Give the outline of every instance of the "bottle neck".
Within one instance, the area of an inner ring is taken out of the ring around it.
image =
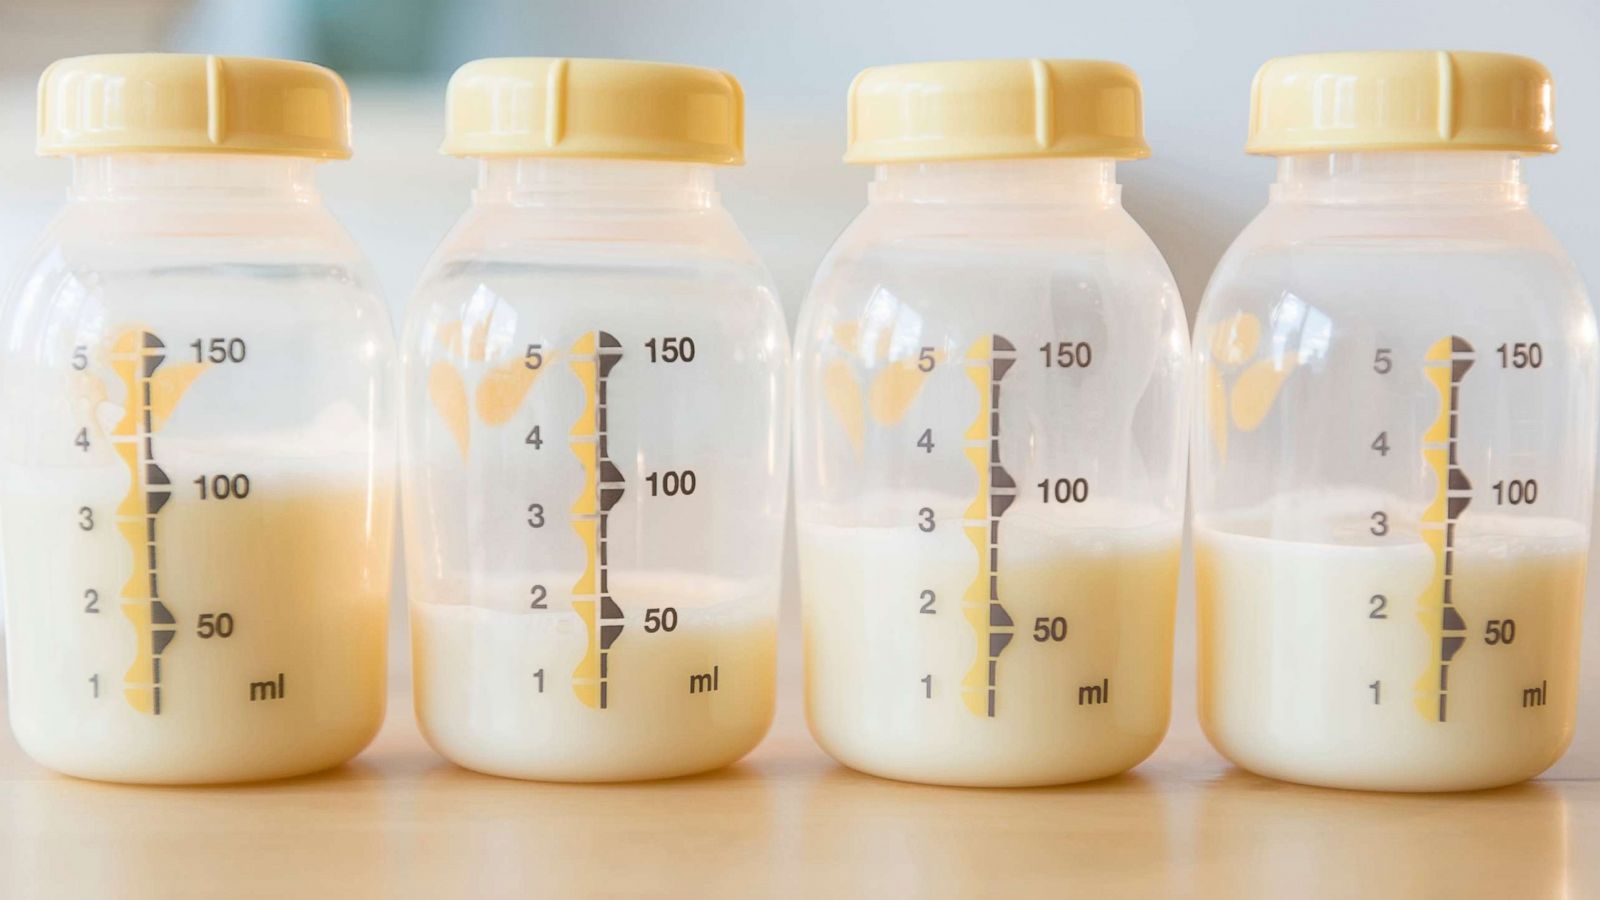
[[[721,205],[715,182],[715,171],[711,165],[671,162],[523,157],[480,159],[478,183],[472,197],[476,205],[508,205],[518,207],[545,207],[665,210],[708,209]]]
[[[1329,153],[1284,156],[1278,159],[1277,179],[1270,190],[1273,202],[1338,205],[1480,205],[1521,206],[1527,203],[1527,187],[1522,178],[1521,161],[1515,154],[1500,152],[1438,152],[1406,151]]]
[[[71,200],[84,202],[139,201],[216,203],[319,203],[315,182],[316,160],[298,157],[205,153],[175,154],[131,153],[76,156],[72,160]]]
[[[870,204],[914,203],[919,204],[1051,204],[1119,205],[1120,188],[1115,179],[1115,161],[1108,159],[1061,158],[1057,159],[985,160],[950,162],[894,163],[877,166],[873,182],[869,186]]]

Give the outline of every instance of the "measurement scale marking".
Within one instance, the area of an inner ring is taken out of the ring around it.
[[[962,529],[977,552],[980,570],[962,598],[962,610],[977,639],[977,656],[962,682],[962,701],[975,716],[995,717],[997,710],[999,658],[1014,637],[1014,622],[1001,603],[998,584],[1000,568],[1000,518],[1016,499],[1016,484],[999,459],[1001,380],[1017,360],[1014,345],[998,335],[978,339],[967,352],[964,367],[983,399],[977,416],[964,436],[965,454],[978,476],[979,488],[962,518]]]
[[[1466,340],[1454,336],[1435,342],[1426,353],[1423,365],[1424,375],[1439,393],[1439,413],[1422,437],[1422,460],[1435,475],[1436,495],[1424,512],[1421,524],[1422,538],[1434,553],[1433,577],[1418,602],[1418,614],[1436,651],[1435,656],[1415,686],[1415,705],[1422,716],[1444,722],[1448,720],[1448,681],[1451,662],[1467,640],[1467,625],[1454,604],[1454,560],[1456,525],[1471,501],[1471,483],[1458,464],[1458,447],[1460,384],[1474,363],[1474,349]]]
[[[584,389],[584,408],[570,433],[572,450],[585,470],[583,490],[571,510],[573,527],[585,545],[586,565],[573,589],[572,607],[583,622],[588,640],[586,651],[573,674],[573,689],[579,701],[592,708],[607,709],[610,703],[611,649],[623,630],[623,613],[609,593],[608,519],[610,511],[624,494],[624,478],[609,456],[608,413],[608,376],[623,355],[620,342],[611,334],[601,331],[584,334],[572,345],[569,363]]]
[[[124,698],[134,709],[157,716],[162,712],[162,656],[176,636],[176,620],[161,597],[159,586],[159,549],[157,516],[171,498],[171,481],[155,460],[152,436],[156,428],[155,394],[151,384],[166,358],[164,343],[152,333],[138,330],[122,333],[112,345],[111,365],[126,389],[125,417],[113,429],[110,440],[131,475],[129,491],[116,511],[117,526],[132,551],[134,571],[123,587],[120,608],[137,632],[135,660],[124,676]]]

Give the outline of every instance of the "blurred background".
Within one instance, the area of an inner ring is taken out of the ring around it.
[[[1573,254],[1592,285],[1600,280],[1600,2],[1590,0],[1349,0],[1303,3],[1262,0],[1121,0],[1115,4],[1034,0],[878,2],[859,0],[163,0],[0,0],[0,271],[13,272],[24,250],[65,196],[67,165],[33,157],[35,78],[57,57],[99,52],[155,50],[299,58],[330,66],[345,76],[353,89],[356,159],[327,166],[321,182],[328,201],[372,257],[397,319],[430,252],[465,205],[475,175],[472,163],[439,157],[445,82],[453,68],[472,58],[503,55],[627,57],[713,66],[735,73],[747,91],[747,165],[720,177],[725,201],[773,270],[792,323],[815,267],[834,237],[864,204],[868,171],[842,165],[845,90],[856,71],[869,65],[927,60],[1031,56],[1105,58],[1132,65],[1144,81],[1147,133],[1155,157],[1120,167],[1126,204],[1167,256],[1192,315],[1216,259],[1264,201],[1274,164],[1242,154],[1254,68],[1270,56],[1340,49],[1471,49],[1515,52],[1539,58],[1554,72],[1562,153],[1527,165],[1534,206]],[[1600,616],[1590,616],[1585,652],[1589,668],[1577,748],[1553,774],[1600,776]],[[1192,607],[1187,591],[1179,624],[1174,733],[1194,733]],[[784,669],[791,680],[799,664],[792,566],[785,599]],[[396,602],[395,689],[404,690],[407,659],[402,607]],[[797,684],[787,679],[778,727],[799,729]]]

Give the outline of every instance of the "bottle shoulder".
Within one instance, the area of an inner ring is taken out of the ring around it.
[[[1384,302],[1448,308],[1458,314],[1489,313],[1509,306],[1588,314],[1589,296],[1573,260],[1542,221],[1527,206],[1481,207],[1342,207],[1335,205],[1271,203],[1246,226],[1218,262],[1201,303],[1197,325],[1245,308],[1276,304],[1286,297],[1322,309],[1360,308],[1367,311]]]
[[[49,317],[51,310],[99,308],[116,317],[129,310],[179,306],[201,301],[217,304],[265,298],[282,299],[285,311],[310,303],[343,303],[365,322],[385,324],[387,315],[372,268],[349,234],[321,204],[279,204],[251,209],[187,208],[128,203],[69,203],[47,224],[13,274],[3,297],[7,327],[16,327],[20,318]]]
[[[516,208],[502,205],[472,207],[458,220],[428,261],[407,314],[413,317],[434,306],[460,307],[484,296],[515,304],[530,302],[556,303],[587,298],[636,303],[731,299],[747,302],[753,297],[780,317],[774,284],[768,270],[728,213],[721,207],[641,211]]]
[[[624,267],[653,262],[761,266],[758,257],[730,215],[721,206],[635,210],[602,208],[520,207],[507,204],[486,204],[470,207],[455,224],[435,252],[429,270],[464,262],[490,262],[526,266],[555,265],[593,268]]]
[[[1040,204],[1038,209],[1002,209],[966,216],[960,207],[911,211],[868,209],[842,234],[820,267],[796,325],[796,342],[802,357],[813,357],[830,345],[868,333],[880,336],[867,344],[891,358],[917,354],[925,346],[963,348],[985,335],[1000,336],[1018,346],[1034,346],[1044,338],[1082,340],[1089,335],[1099,344],[1094,352],[1129,354],[1131,358],[1161,358],[1166,366],[1188,353],[1188,323],[1176,283],[1162,255],[1141,227],[1120,206],[1092,211]]]
[[[88,254],[130,249],[163,257],[228,253],[238,256],[270,259],[275,256],[359,259],[362,255],[348,232],[321,202],[213,203],[166,203],[127,201],[74,202],[63,205],[44,230],[40,241],[56,244],[65,253]]]
[[[841,236],[840,243],[870,244],[886,242],[975,240],[1022,245],[1041,245],[1080,240],[1086,236],[1097,236],[1106,241],[1132,240],[1144,231],[1120,203],[1072,203],[882,202],[869,204],[860,211]]]
[[[54,273],[102,280],[160,272],[209,273],[218,278],[239,270],[290,271],[301,277],[348,281],[364,290],[375,284],[368,262],[353,239],[325,206],[305,203],[263,205],[255,207],[218,207],[116,203],[69,203],[49,222],[34,243],[20,274],[23,281]]]
[[[1133,301],[1142,296],[1176,298],[1176,286],[1169,267],[1151,238],[1119,204],[1093,207],[1041,204],[993,206],[922,204],[870,205],[858,215],[834,243],[820,265],[807,304],[865,302],[872,294],[888,290],[910,301],[918,295],[946,293],[957,285],[992,285],[989,300],[1001,299],[1002,287],[1080,285],[1096,295]]]

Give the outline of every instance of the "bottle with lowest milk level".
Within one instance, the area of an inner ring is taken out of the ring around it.
[[[817,741],[840,762],[869,773],[931,783],[1001,786],[1053,784],[1113,775],[1138,763],[1156,747],[1168,726],[1173,618],[1182,516],[1187,344],[1181,303],[1161,255],[1120,204],[1113,159],[1143,155],[1137,134],[1093,158],[943,159],[936,155],[966,142],[924,148],[933,159],[879,165],[868,205],[825,259],[802,315],[797,349],[797,490],[808,720]],[[877,128],[899,105],[878,100],[941,85],[976,108],[1035,109],[991,94],[1032,96],[1033,67],[1017,62],[891,67],[864,72],[855,85],[857,141],[849,158],[875,160],[890,151]],[[1071,106],[1076,87],[1106,80],[1138,89],[1131,72],[1108,64],[1041,62]],[[956,116],[956,123],[1004,150],[1005,142]],[[1023,146],[1033,146],[1032,114],[1017,126]]]
[[[507,776],[575,782],[678,776],[726,765],[753,749],[770,725],[774,700],[777,595],[787,473],[787,336],[767,275],[717,198],[709,153],[651,139],[652,160],[589,158],[621,137],[569,130],[576,157],[543,157],[545,128],[497,137],[517,144],[521,155],[483,158],[473,205],[431,262],[409,312],[404,346],[407,411],[404,476],[417,714],[429,743],[461,766]],[[474,100],[523,83],[545,84],[553,67],[566,71],[559,105],[598,116],[627,103],[678,109],[686,90],[728,113],[712,131],[737,144],[734,83],[721,72],[651,64],[577,60],[492,60],[469,64],[451,82],[451,153],[484,155],[503,120],[474,118]],[[623,128],[648,121],[630,113]]]
[[[214,92],[228,98],[245,147],[211,147],[206,129],[162,137],[196,144],[150,153],[139,130],[177,103],[206,104],[206,57],[131,56],[64,61],[45,77],[46,125],[42,149],[74,156],[71,200],[42,237],[0,323],[6,346],[0,396],[0,524],[3,528],[10,717],[20,745],[39,762],[69,774],[121,782],[200,783],[288,776],[340,764],[366,745],[383,720],[392,505],[390,327],[363,260],[316,195],[311,154],[343,153],[343,88],[332,73],[303,64],[211,59]],[[324,95],[337,119],[323,133],[274,135],[306,142],[294,152],[243,152],[268,133],[252,130],[249,100],[268,103],[280,87],[292,96]],[[59,132],[52,125],[122,78],[150,80],[166,90],[104,100],[102,130]],[[85,134],[130,142],[135,148],[81,146]]]
[[[1217,270],[1197,319],[1196,348],[1206,403],[1193,440],[1201,714],[1208,736],[1232,761],[1259,773],[1307,783],[1364,789],[1441,790],[1487,787],[1532,777],[1559,758],[1572,736],[1591,498],[1596,398],[1596,330],[1588,299],[1570,261],[1528,207],[1519,158],[1514,153],[1449,143],[1415,151],[1317,152],[1272,141],[1285,95],[1306,67],[1417,88],[1407,97],[1428,96],[1440,70],[1433,54],[1339,54],[1270,62],[1258,84],[1265,105],[1252,145],[1283,154],[1270,204],[1233,245]],[[1543,69],[1512,57],[1451,53],[1456,93],[1470,100],[1515,72],[1539,82]],[[1466,141],[1482,132],[1466,121],[1455,130]],[[1524,153],[1547,149],[1533,134]]]

